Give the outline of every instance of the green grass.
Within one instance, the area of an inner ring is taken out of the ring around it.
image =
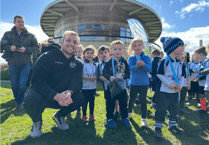
[[[101,95],[98,97],[96,97],[95,104],[95,112],[96,122],[91,122],[86,124],[81,121],[80,116],[76,116],[76,112],[73,112],[67,116],[67,123],[69,124],[70,130],[66,132],[67,131],[61,131],[56,128],[56,125],[52,118],[53,113],[57,111],[53,109],[46,109],[43,114],[43,125],[42,129],[43,135],[39,138],[33,139],[29,136],[31,128],[32,122],[28,115],[24,112],[20,112],[15,109],[15,101],[14,101],[11,89],[5,88],[1,88],[1,134],[0,141],[2,145],[8,144],[17,145],[69,145],[67,144],[78,145],[91,145],[96,144],[114,145],[118,144],[122,145],[147,144],[161,144],[165,145],[170,144],[197,145],[204,145],[209,144],[209,115],[200,115],[196,112],[197,108],[193,106],[188,108],[190,114],[184,115],[180,114],[179,119],[179,127],[186,132],[186,136],[178,136],[174,135],[168,130],[166,125],[168,120],[166,119],[163,129],[162,128],[165,139],[161,140],[156,140],[154,136],[154,114],[155,110],[151,109],[149,102],[153,93],[149,93],[147,98],[148,102],[147,107],[148,107],[147,116],[149,125],[149,129],[143,129],[140,127],[141,121],[140,123],[141,116],[140,105],[135,105],[134,110],[133,117],[134,118],[130,120],[132,127],[131,129],[124,127],[121,120],[117,121],[116,120],[117,128],[118,129],[112,130],[105,126],[105,102],[102,91],[96,91]],[[195,100],[193,100],[193,105],[195,104]]]

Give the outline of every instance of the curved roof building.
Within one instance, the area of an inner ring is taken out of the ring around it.
[[[116,39],[120,39],[126,43],[129,43],[132,37],[128,23],[126,19],[134,18],[140,22],[143,26],[149,42],[154,43],[158,38],[161,34],[162,30],[162,24],[160,18],[156,12],[152,9],[146,5],[135,0],[55,0],[48,5],[44,10],[42,14],[40,19],[40,23],[41,27],[45,33],[49,36],[56,38],[62,37],[63,32],[67,30],[71,30],[75,31],[80,35],[82,44],[91,41],[91,45],[93,41],[98,43],[103,42],[110,42]],[[88,43],[85,44],[88,45]]]

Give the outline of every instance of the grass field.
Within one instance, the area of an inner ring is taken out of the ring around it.
[[[149,108],[150,104],[149,101],[151,100],[153,93],[148,93],[147,116],[149,125],[149,129],[143,129],[140,127],[141,121],[140,123],[141,116],[140,105],[135,105],[134,108],[133,119],[130,120],[132,128],[127,128],[123,125],[121,120],[117,121],[116,120],[117,128],[118,129],[112,130],[105,126],[105,102],[102,91],[97,91],[101,96],[96,97],[95,104],[95,112],[96,122],[91,122],[86,124],[81,121],[80,116],[76,116],[76,111],[71,113],[67,117],[67,123],[69,124],[70,130],[68,131],[61,131],[56,128],[56,124],[52,119],[52,115],[58,110],[50,109],[46,109],[43,114],[43,124],[42,129],[43,135],[39,138],[33,139],[29,136],[31,128],[32,122],[29,117],[25,112],[20,112],[17,110],[15,110],[15,101],[14,101],[11,89],[5,88],[1,88],[1,131],[0,144],[3,145],[9,144],[16,145],[69,145],[67,144],[76,145],[104,145],[124,145],[147,144],[160,144],[167,145],[172,144],[195,145],[205,145],[209,144],[209,114],[201,115],[196,111],[197,109],[194,105],[196,103],[193,99],[193,105],[189,107],[188,109],[190,113],[185,115],[179,113],[179,127],[186,132],[186,136],[177,136],[172,134],[167,128],[167,118],[162,130],[164,135],[165,139],[156,139],[154,136],[154,114],[155,110]]]

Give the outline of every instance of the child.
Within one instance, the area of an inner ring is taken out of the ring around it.
[[[160,53],[160,57],[161,59],[164,58],[164,54],[162,50]]]
[[[209,62],[208,59],[206,63],[206,68],[205,72],[207,73],[206,78],[205,89],[204,87],[205,92],[205,96],[208,102],[209,102]],[[205,107],[203,108],[208,109],[209,112],[209,103],[208,104],[206,107],[206,99],[205,101]],[[206,50],[208,54],[209,50],[209,44],[208,42]],[[202,104],[201,105],[202,107]]]
[[[99,78],[103,81],[102,84],[104,92],[104,96],[105,100],[106,100],[108,92],[107,94],[107,85],[109,81],[105,78],[103,77],[102,72],[107,61],[108,63],[109,59],[109,52],[110,50],[108,46],[103,45],[101,46],[100,46],[98,50],[99,56],[99,57],[101,61],[98,66],[97,73]]]
[[[197,75],[197,70],[194,70],[197,68],[198,62],[194,53],[193,52],[190,58],[190,63],[189,61],[188,66],[190,74],[191,86],[190,90],[188,90],[188,102],[185,104],[188,106],[192,105],[191,104],[192,99],[196,94],[197,106],[197,107],[201,107],[199,99],[199,86],[198,82],[194,81]]]
[[[78,59],[82,60],[83,59],[83,55],[84,47],[80,44],[78,49],[77,50],[76,55]]]
[[[83,53],[84,47],[80,44],[78,48],[76,53],[77,59],[83,60]],[[77,110],[77,114],[80,114],[80,106]]]
[[[180,94],[180,104],[179,102],[180,106],[179,104],[180,108],[180,111],[187,114],[190,113],[186,110],[185,109],[185,103],[184,103],[187,92],[187,90],[190,90],[190,74],[188,70],[186,62],[187,62],[187,54],[185,51],[184,54],[179,57],[182,63],[183,67],[184,68],[186,73],[185,72],[183,87]]]
[[[158,49],[154,49],[151,53],[152,59],[153,59],[152,64],[152,74],[151,72],[152,75],[151,80],[153,80],[154,77],[156,77],[156,73],[158,66],[158,64],[161,58],[160,55],[161,57],[161,52],[163,52]],[[155,98],[156,94],[155,89],[155,85],[153,81],[150,82],[152,82],[152,90],[155,92],[153,96],[150,108],[156,109],[155,99],[156,97]]]
[[[198,69],[198,73],[196,78],[196,82],[200,83],[199,84],[199,95],[201,107],[202,108],[198,111],[201,113],[205,113],[206,111],[206,104],[205,93],[204,89],[206,81],[206,75],[200,75],[200,71],[204,70],[206,67],[206,62],[209,60],[207,59],[206,58],[207,55],[206,48],[202,46],[202,47],[197,48],[194,53],[195,53],[195,55],[198,62],[199,60]]]
[[[85,100],[84,104],[82,107],[83,116],[82,117],[83,122],[87,122],[88,120],[86,115],[87,105],[89,101],[90,116],[89,114],[89,121],[95,121],[94,112],[94,105],[96,89],[97,68],[95,64],[92,61],[93,58],[96,54],[96,50],[94,46],[92,45],[90,45],[86,47],[83,52],[84,59],[83,64],[83,85],[82,92],[84,96]]]
[[[158,90],[158,95],[156,95],[156,100],[155,98],[156,104],[155,121],[155,136],[158,137],[163,137],[161,129],[164,126],[162,125],[165,120],[165,117],[167,113],[167,109],[169,112],[169,116],[168,114],[169,120],[168,125],[170,131],[178,135],[183,135],[184,133],[176,127],[176,118],[178,111],[178,92],[180,92],[181,91],[184,79],[185,71],[182,64],[176,57],[177,57],[183,54],[184,48],[184,43],[180,38],[176,37],[163,37],[159,40],[163,43],[164,52],[168,55],[165,57],[160,61],[158,69],[156,74],[159,79],[159,84],[156,89],[157,92]]]
[[[111,50],[113,57],[106,63],[102,73],[104,77],[105,78],[109,81],[111,82],[115,82],[117,78],[118,79],[122,80],[124,87],[125,85],[125,79],[129,78],[130,77],[130,73],[128,64],[126,60],[122,57],[124,44],[122,41],[118,40],[111,42]],[[115,104],[115,100],[117,100],[119,101],[120,109],[121,114],[123,123],[126,127],[131,127],[131,126],[128,119],[127,120],[128,115],[127,108],[127,93],[125,88],[121,93],[120,93],[115,96],[111,96],[110,92],[110,88],[108,84],[106,99],[107,118],[107,122],[108,126],[112,129],[117,127],[117,126],[113,120],[113,115]]]
[[[142,115],[141,122],[141,127],[148,127],[147,121],[146,118],[147,105],[146,100],[147,93],[149,82],[149,72],[151,72],[151,61],[150,57],[143,52],[144,47],[143,40],[139,38],[134,38],[136,39],[133,39],[128,48],[128,54],[133,56],[131,56],[129,57],[128,62],[131,74],[130,79],[130,98],[128,112],[128,118],[130,119],[132,115],[132,111],[138,92],[140,95],[140,99]]]

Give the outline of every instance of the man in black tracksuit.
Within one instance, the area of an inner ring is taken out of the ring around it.
[[[82,87],[83,83],[83,73],[83,65],[81,61],[76,58],[75,53],[79,44],[79,37],[76,32],[71,31],[67,31],[62,35],[64,36],[62,41],[61,50],[57,48],[52,51],[45,53],[39,57],[35,64],[33,69],[32,80],[32,86],[31,88],[25,97],[24,106],[26,112],[31,118],[33,122],[33,126],[30,135],[33,138],[42,136],[41,135],[42,118],[42,114],[45,108],[50,108],[61,109],[56,113],[52,117],[57,124],[58,129],[65,130],[70,129],[64,118],[66,115],[75,110],[82,105],[84,99],[82,94],[80,91]]]

